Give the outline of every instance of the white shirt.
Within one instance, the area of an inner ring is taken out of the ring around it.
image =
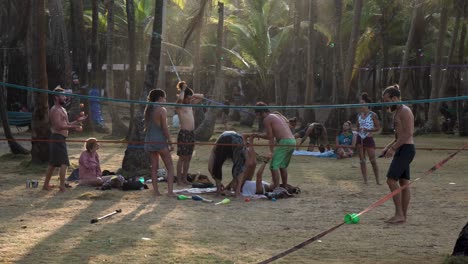
[[[245,196],[252,196],[256,195],[256,181],[252,181],[246,180],[242,188],[242,195]],[[265,193],[265,185],[268,185],[269,183],[265,181],[262,181],[263,193]]]

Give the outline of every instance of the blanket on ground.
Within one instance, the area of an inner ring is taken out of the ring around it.
[[[298,156],[309,156],[325,158],[336,158],[336,156],[333,150],[326,151],[322,153],[317,151],[318,152],[312,152],[300,150],[295,150],[293,153],[293,155]]]

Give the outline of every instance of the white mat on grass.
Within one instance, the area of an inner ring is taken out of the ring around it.
[[[327,158],[336,158],[336,156],[333,150],[326,151],[322,153],[317,151],[318,152],[312,152],[300,150],[295,150],[293,153],[293,155],[298,156],[309,156]]]
[[[196,194],[207,193],[211,193],[216,192],[216,187],[211,187],[213,188],[189,188],[183,189],[173,190],[174,193],[185,193]]]

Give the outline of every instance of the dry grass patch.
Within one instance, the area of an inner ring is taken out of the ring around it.
[[[153,196],[151,190],[124,192],[116,190],[102,191],[84,187],[75,187],[62,194],[55,190],[50,192],[25,188],[26,178],[43,180],[46,166],[27,167],[28,158],[5,155],[0,158],[2,169],[0,176],[0,262],[7,263],[254,263],[273,256],[341,222],[345,213],[358,212],[388,193],[387,186],[375,186],[372,173],[368,186],[364,185],[359,171],[350,160],[321,159],[306,157],[294,157],[289,170],[291,184],[300,186],[303,192],[298,197],[274,202],[264,200],[245,202],[242,198],[220,206],[192,201],[179,201],[173,198]],[[359,225],[346,225],[311,245],[281,259],[276,263],[442,263],[451,252],[461,227],[466,223],[466,202],[468,198],[466,174],[468,152],[462,152],[441,169],[417,182],[412,187],[412,197],[408,224],[393,226],[382,222],[392,214],[393,206],[390,201],[361,217]],[[412,176],[418,176],[452,152],[418,150],[412,169]],[[103,169],[116,171],[120,166],[125,148],[120,144],[105,144],[100,151]],[[448,147],[459,147],[468,142],[459,137],[416,137],[417,146]],[[197,146],[190,171],[207,173],[207,160],[211,146]],[[83,144],[70,144],[71,163],[76,163]],[[90,220],[120,208],[123,212],[91,225]],[[379,158],[380,173],[383,180],[390,161]],[[224,167],[224,182],[230,181],[230,168]],[[377,137],[377,145],[382,146],[391,137]],[[221,200],[211,195],[204,195],[211,199]],[[161,191],[165,191],[166,185],[160,184]],[[267,148],[261,147],[258,152],[263,153]]]

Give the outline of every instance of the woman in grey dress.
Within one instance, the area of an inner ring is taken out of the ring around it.
[[[156,196],[162,195],[159,191],[157,181],[157,171],[159,167],[159,157],[161,157],[167,170],[168,196],[174,196],[173,190],[174,170],[172,158],[170,153],[173,149],[171,143],[167,120],[167,111],[165,107],[157,104],[148,104],[145,109],[144,115],[145,119],[145,133],[146,131],[144,150],[150,153],[151,167],[151,175],[153,188]],[[147,99],[148,102],[157,103],[166,103],[166,92],[160,89],[154,89],[149,92]]]

